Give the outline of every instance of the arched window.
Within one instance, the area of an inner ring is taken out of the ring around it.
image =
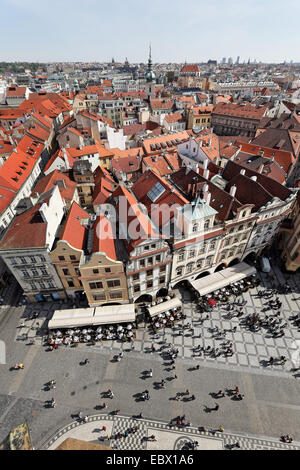
[[[206,231],[209,227],[210,221],[208,218],[204,223],[204,228]]]

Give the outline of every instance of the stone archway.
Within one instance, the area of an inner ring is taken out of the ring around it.
[[[238,258],[234,258],[228,265],[228,267],[234,266],[235,265],[239,263],[240,263],[240,259]]]
[[[148,294],[143,294],[137,298],[134,302],[135,303],[143,303],[143,302],[147,303],[152,302],[152,295]]]
[[[226,268],[226,264],[225,263],[221,263],[220,266],[219,264],[215,270],[215,272],[221,271],[222,270]]]
[[[160,289],[159,289],[157,293],[156,294],[156,298],[160,297],[164,297],[168,295],[168,289],[164,287]]]
[[[205,271],[205,272],[199,274],[195,279],[196,280],[207,276],[211,274],[210,273],[209,271]]]

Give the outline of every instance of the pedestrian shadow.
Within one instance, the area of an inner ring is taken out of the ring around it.
[[[155,390],[159,390],[163,387],[161,387],[161,383],[159,382],[155,382],[153,383],[153,387]]]
[[[270,366],[270,362],[267,360],[263,360],[265,359],[259,361],[259,362],[262,367],[266,367]]]
[[[207,413],[211,413],[214,409],[215,408],[211,408],[206,405],[205,404],[203,411]]]
[[[217,399],[221,398],[221,396],[214,392],[210,392],[209,394],[213,399]]]

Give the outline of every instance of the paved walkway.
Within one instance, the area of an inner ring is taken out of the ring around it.
[[[270,310],[263,312],[266,301],[255,294],[264,287],[271,287],[271,281],[262,273],[258,273],[262,281],[262,285],[242,294],[236,301],[246,300],[247,304],[243,307],[244,315],[240,318],[228,318],[228,313],[223,306],[216,306],[213,311],[209,313],[209,319],[199,324],[201,315],[197,310],[196,304],[190,301],[190,294],[187,290],[183,292],[183,309],[187,319],[173,329],[167,327],[164,331],[160,331],[157,340],[147,329],[139,326],[134,344],[135,350],[131,353],[149,352],[152,344],[156,344],[157,350],[167,343],[172,343],[179,351],[179,357],[195,361],[200,364],[213,366],[214,364],[234,367],[238,366],[242,369],[249,369],[256,373],[260,370],[284,375],[291,374],[292,369],[300,366],[300,333],[288,318],[300,312],[300,298],[299,294],[278,295],[282,303],[281,318],[288,324],[285,330],[285,335],[280,338],[272,338],[263,327],[259,332],[254,333],[246,329],[243,323],[243,318],[247,315],[256,313],[263,317],[277,312]],[[27,341],[34,339],[35,344],[42,344],[47,335],[47,323],[55,309],[66,308],[66,304],[52,303],[26,305],[20,323],[24,322],[25,326],[17,329],[16,340]],[[196,346],[216,348],[221,349],[223,341],[215,338],[210,329],[217,326],[222,330],[230,330],[236,326],[236,332],[227,332],[225,339],[232,341],[234,354],[226,357],[222,355],[216,358],[200,355],[193,350]],[[129,349],[130,345],[115,341],[105,341],[88,347],[89,351],[98,351],[110,353]],[[288,281],[295,290],[299,290],[300,279],[298,273],[290,277],[282,273],[276,265],[272,270],[276,277],[275,282],[280,286]],[[263,367],[271,356],[275,357],[286,356],[287,360],[285,365],[276,365]],[[188,323],[192,325],[193,331],[184,328],[184,334],[179,334],[180,326]],[[35,319],[30,319],[33,312],[38,312],[39,316]],[[298,377],[300,373],[296,372],[293,376]],[[86,344],[79,346],[85,348]]]
[[[42,449],[49,450],[53,450],[67,438],[74,438],[92,442],[99,442],[117,449],[126,450],[180,450],[189,442],[198,441],[198,450],[220,450],[229,449],[238,441],[241,450],[300,450],[300,443],[285,444],[273,439],[266,437],[259,437],[230,433],[226,431],[222,432],[215,430],[200,430],[191,426],[181,429],[176,426],[171,426],[166,423],[156,421],[135,419],[121,416],[94,415],[89,417],[87,423],[81,424],[76,420],[58,431],[43,445]],[[128,428],[138,426],[138,431],[125,438],[116,438],[117,433],[124,433]],[[155,435],[156,441],[147,440],[151,435]],[[102,430],[104,425],[107,430]]]

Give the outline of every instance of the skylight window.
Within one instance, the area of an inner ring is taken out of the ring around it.
[[[152,202],[156,201],[165,191],[165,188],[158,182],[150,189],[152,190],[148,191],[147,195]]]

